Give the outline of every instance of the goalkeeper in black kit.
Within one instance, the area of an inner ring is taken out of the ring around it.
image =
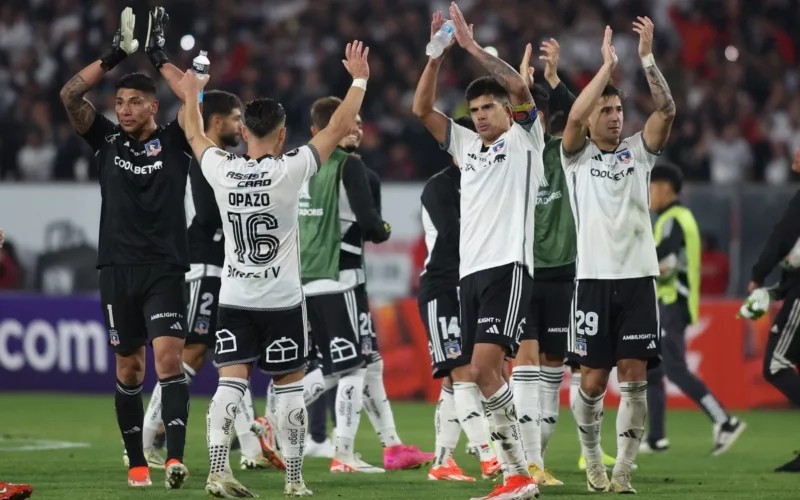
[[[739,317],[758,319],[767,312],[771,301],[783,300],[783,304],[773,323],[768,340],[764,359],[763,372],[765,379],[779,390],[794,406],[800,406],[800,376],[797,371],[800,360],[800,337],[797,333],[800,322],[800,190],[791,199],[785,212],[775,226],[753,269],[748,289],[751,294],[740,310]],[[765,278],[779,264],[782,268],[781,277],[778,284],[771,287],[764,287]],[[775,469],[776,472],[800,472],[800,453],[795,459]],[[792,167],[792,171],[800,173],[800,150],[795,152]]]

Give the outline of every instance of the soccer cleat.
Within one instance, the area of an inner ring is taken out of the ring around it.
[[[128,470],[128,487],[147,487],[152,485],[150,474],[148,467],[144,466],[138,466],[140,467],[135,467]]]
[[[176,459],[171,459],[166,464],[165,485],[167,489],[180,489],[190,474],[186,466]]]
[[[235,479],[232,474],[210,474],[207,480],[205,490],[209,495],[218,498],[254,498],[259,496],[251,492]]]
[[[280,455],[278,446],[270,422],[266,416],[256,419],[250,429],[257,437],[261,446],[262,456],[270,462],[274,468],[281,470],[286,470],[285,465]]]
[[[544,485],[546,481],[546,476],[544,470],[540,468],[535,464],[529,464],[528,469],[529,473],[538,485]]]
[[[381,468],[372,466],[362,460],[360,454],[355,454],[349,457],[345,457],[340,459],[334,458],[331,463],[330,472],[335,473],[383,473],[386,471]]]
[[[593,492],[599,492],[606,491],[610,484],[605,465],[601,462],[599,463],[587,464],[586,470],[587,486],[588,491]]]
[[[495,456],[492,459],[481,462],[481,468],[482,478],[486,480],[493,480],[502,473],[501,465]]]
[[[387,470],[397,470],[418,469],[424,466],[431,464],[435,458],[435,454],[421,451],[415,446],[409,446],[402,444],[384,448],[384,468]]]
[[[528,500],[534,498],[538,498],[539,494],[539,490],[533,478],[519,475],[516,475],[507,477],[504,484],[495,486],[494,490],[486,496],[470,499],[473,500]]]
[[[669,442],[667,438],[662,438],[653,443],[646,439],[642,440],[639,447],[639,453],[646,454],[656,453],[660,453],[668,451],[669,447]]]
[[[312,438],[306,442],[304,457],[333,458],[335,450],[331,440],[327,439],[321,443],[316,442]]]
[[[33,490],[31,486],[27,484],[17,484],[0,482],[0,500],[21,500],[29,498],[32,494]]]
[[[468,481],[466,482],[476,481],[476,478],[465,475],[463,471],[451,457],[446,464],[448,465],[432,466],[428,473],[428,480],[439,481]]]
[[[606,492],[610,492],[622,494],[637,494],[637,492],[631,485],[631,479],[629,474],[625,473],[621,473],[613,476],[605,490]]]
[[[165,459],[155,451],[154,449],[144,451],[145,458],[147,461],[148,467],[156,469],[164,469],[165,465]],[[126,467],[130,466],[129,458],[126,449],[123,452],[123,462]]]
[[[714,434],[714,446],[712,452],[712,456],[718,456],[728,451],[742,433],[746,428],[746,424],[735,417],[731,417],[728,421],[722,424],[715,424],[713,432]]]
[[[262,455],[250,458],[242,456],[240,460],[240,466],[242,470],[250,470],[267,469],[271,469],[276,468],[271,461]]]
[[[564,483],[553,476],[547,468],[544,469],[545,479],[544,483],[538,483],[543,486],[562,486]]]
[[[616,458],[604,453],[602,455],[602,464],[608,468],[613,468],[616,464]],[[586,470],[586,461],[585,457],[581,455],[579,459],[578,466],[579,470],[584,471]],[[631,467],[633,470],[637,470],[639,466],[634,463]]]
[[[795,452],[797,456],[792,460],[781,466],[775,469],[775,472],[796,472],[794,473],[800,472],[800,452]]]
[[[284,493],[285,496],[296,497],[304,497],[313,496],[313,492],[306,487],[305,483],[298,483],[288,484],[288,482],[285,486]]]

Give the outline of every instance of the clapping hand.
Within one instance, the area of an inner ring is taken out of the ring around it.
[[[347,44],[345,52],[345,58],[342,62],[349,74],[355,79],[369,79],[369,69],[368,60],[369,48],[363,46],[363,42],[357,40]]]
[[[560,47],[558,43],[555,39],[551,38],[543,42],[540,49],[544,54],[538,58],[545,61],[545,68],[544,75],[552,89],[558,86],[560,82],[557,72],[560,52]]]
[[[532,46],[529,42],[526,46],[519,72],[525,82],[526,86],[530,88],[534,85],[534,80],[533,76],[535,72],[535,68],[530,65],[530,59],[532,55]]]
[[[637,17],[637,21],[633,21],[633,28],[634,32],[638,33],[640,37],[638,48],[639,57],[644,58],[652,54],[652,49],[654,33],[654,26],[649,17]]]
[[[608,66],[611,70],[615,69],[618,62],[618,57],[615,52],[615,48],[611,45],[612,31],[610,27],[606,26],[601,50],[605,67]]]
[[[462,48],[469,49],[474,43],[472,25],[468,25],[461,11],[455,2],[451,2],[449,11],[454,25],[454,38]]]

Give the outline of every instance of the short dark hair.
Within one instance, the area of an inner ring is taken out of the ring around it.
[[[286,116],[285,110],[281,104],[275,100],[268,98],[259,98],[251,101],[246,104],[244,111],[244,124],[248,131],[258,138],[262,138],[267,136],[272,133],[285,122]]]
[[[152,96],[156,96],[156,90],[155,81],[149,76],[143,73],[135,72],[123,76],[116,84],[116,90],[123,89],[129,89],[138,90],[144,93]]]
[[[624,92],[611,81],[609,81],[604,88],[601,94],[601,97],[605,97],[618,96],[622,101],[625,97]]]
[[[671,186],[673,191],[677,194],[681,192],[683,181],[683,175],[681,171],[677,166],[670,164],[657,164],[651,171],[650,178],[650,182],[668,182]]]
[[[219,90],[204,91],[202,111],[202,116],[204,121],[204,125],[207,129],[213,116],[216,115],[226,116],[230,114],[236,109],[243,109],[242,101],[235,95],[231,93]]]
[[[548,115],[549,111],[549,107],[550,93],[543,85],[538,84],[534,84],[530,89],[534,102],[538,111],[540,111],[546,115]]]
[[[311,111],[311,116],[312,124],[319,130],[324,129],[330,122],[331,118],[343,101],[337,97],[330,96],[318,99],[312,104]]]
[[[473,132],[477,132],[474,122],[470,116],[468,115],[461,117],[453,120],[456,125],[459,125]]]
[[[468,102],[483,96],[490,96],[498,100],[508,102],[511,100],[510,95],[506,89],[494,78],[489,76],[485,76],[477,79],[470,83],[465,92],[465,97]]]

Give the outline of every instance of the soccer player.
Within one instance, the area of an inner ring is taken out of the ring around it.
[[[428,473],[429,480],[475,481],[473,477],[467,476],[451,457],[463,429],[472,448],[476,448],[484,479],[489,479],[500,472],[500,465],[489,443],[489,428],[481,406],[482,400],[477,386],[469,376],[469,360],[460,355],[462,345],[458,291],[460,201],[460,185],[461,173],[457,164],[457,158],[453,156],[453,163],[427,181],[421,194],[422,218],[427,253],[420,279],[418,298],[419,311],[428,336],[434,379],[442,378],[442,389],[435,413],[436,450],[434,463]],[[475,126],[470,116],[454,119],[454,123],[474,132]]]
[[[611,42],[612,30],[607,26],[601,48],[604,64],[572,106],[562,138],[562,162],[568,181],[578,240],[578,253],[575,292],[568,345],[572,359],[581,365],[581,385],[573,412],[579,425],[583,453],[586,459],[587,486],[590,490],[635,493],[629,479],[643,433],[647,409],[647,367],[658,364],[660,333],[655,283],[659,270],[649,213],[649,174],[667,140],[675,114],[675,104],[665,80],[655,64],[652,53],[653,23],[647,18],[639,17],[632,25],[640,37],[638,50],[655,103],[655,110],[648,119],[643,131],[627,138],[621,138],[623,111],[620,91],[609,82],[618,60]],[[617,424],[617,460],[610,482],[602,460],[599,431],[603,416],[603,400],[612,367],[617,367],[621,396]]]
[[[117,84],[115,109],[119,124],[114,124],[96,111],[94,107],[84,96],[115,66],[138,49],[139,43],[134,37],[135,16],[129,7],[121,13],[121,24],[110,49],[102,58],[83,69],[62,88],[60,96],[73,126],[95,151],[95,159],[99,172],[102,198],[98,262],[101,299],[111,347],[116,355],[116,415],[129,460],[128,482],[130,486],[149,486],[151,482],[142,444],[142,432],[144,413],[141,391],[145,370],[145,343],[149,340],[154,348],[156,371],[162,391],[163,411],[168,443],[166,470],[167,488],[181,488],[189,470],[182,464],[189,408],[189,392],[181,361],[186,333],[184,285],[184,274],[189,268],[186,222],[183,201],[189,164],[189,147],[181,127],[183,116],[165,126],[158,126],[155,121],[158,105],[154,81],[142,73],[125,75]]]
[[[206,487],[208,494],[221,497],[250,497],[254,496],[234,479],[229,464],[230,428],[247,386],[253,362],[258,361],[260,369],[274,377],[277,421],[286,467],[285,494],[289,496],[312,496],[301,477],[306,425],[306,410],[303,398],[303,377],[308,352],[305,304],[300,277],[298,218],[298,197],[303,184],[316,173],[348,131],[363,101],[369,71],[367,61],[368,51],[357,41],[347,45],[344,65],[354,79],[352,87],[327,127],[314,137],[308,145],[279,156],[286,137],[285,114],[282,105],[270,99],[256,99],[245,106],[243,137],[248,144],[248,156],[241,158],[219,149],[205,136],[199,105],[199,92],[207,82],[188,71],[180,82],[187,108],[186,135],[205,177],[213,188],[222,216],[226,244],[225,266],[221,285],[215,363],[220,370],[220,383],[208,409],[208,440],[211,468]]]
[[[655,229],[656,250],[661,275],[657,280],[660,325],[662,334],[661,354],[662,362],[660,366],[648,372],[648,404],[649,430],[646,439],[641,442],[639,452],[665,452],[669,447],[665,428],[666,406],[665,376],[674,383],[704,411],[714,424],[714,440],[712,455],[716,456],[725,452],[733,445],[747,425],[728,414],[702,381],[688,369],[685,354],[685,329],[697,320],[700,294],[700,234],[693,213],[678,200],[684,178],[681,171],[673,165],[659,165],[653,168],[650,178],[650,208],[658,214]]]
[[[537,191],[543,180],[542,154],[544,147],[543,132],[530,91],[524,79],[509,65],[482,49],[474,40],[470,29],[457,5],[453,1],[450,11],[457,43],[476,58],[492,76],[474,80],[466,90],[466,98],[477,133],[457,125],[434,107],[437,78],[442,59],[429,59],[415,93],[413,111],[443,148],[456,158],[461,171],[460,230],[460,294],[462,339],[461,356],[470,361],[470,376],[482,392],[496,450],[506,478],[503,484],[486,498],[532,498],[539,493],[535,481],[530,477],[519,434],[517,412],[511,390],[503,378],[506,357],[514,354],[517,339],[531,295],[533,266],[534,206],[530,194]],[[443,22],[440,13],[434,15],[432,31],[437,31]]]
[[[783,304],[774,321],[767,343],[763,366],[763,374],[766,380],[781,392],[794,406],[800,406],[800,376],[796,370],[800,365],[800,336],[796,335],[798,328],[798,310],[800,310],[800,271],[797,257],[800,240],[800,190],[792,199],[780,220],[776,223],[772,232],[751,272],[751,280],[748,287],[751,295],[741,309],[741,315],[748,318],[756,319],[768,311],[770,300],[783,300]],[[767,277],[777,264],[783,268],[778,286],[765,288],[764,283]],[[800,472],[800,453],[796,458],[775,469],[776,472]],[[800,174],[800,150],[794,153],[792,170]]]

